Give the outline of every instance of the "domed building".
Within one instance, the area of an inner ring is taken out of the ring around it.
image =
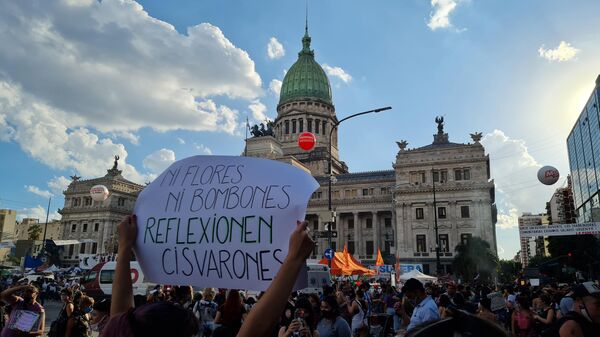
[[[451,273],[455,246],[476,235],[489,242],[492,249],[496,253],[494,184],[490,177],[489,158],[480,142],[481,133],[471,134],[473,143],[464,144],[452,143],[443,129],[443,119],[439,118],[433,144],[409,150],[407,141],[398,142],[399,150],[394,164],[391,168],[378,171],[350,173],[348,167],[339,157],[338,136],[337,129],[333,129],[331,149],[333,181],[332,202],[337,217],[331,226],[334,233],[331,244],[324,238],[318,238],[312,259],[320,259],[325,249],[329,247],[339,251],[346,244],[349,252],[366,265],[373,265],[380,249],[386,263],[405,271],[416,268],[426,273],[436,273],[438,266],[435,246],[439,247],[440,273]],[[324,70],[315,59],[315,54],[311,47],[311,38],[306,27],[301,48],[295,63],[289,68],[282,83],[276,118],[266,129],[254,126],[252,133],[254,137],[247,139],[244,155],[279,160],[301,168],[312,174],[321,186],[313,195],[309,203],[306,219],[310,222],[313,232],[323,232],[331,218],[328,208],[328,158],[329,134],[338,121],[334,104],[330,82]],[[318,141],[316,147],[310,151],[300,149],[297,142],[300,134],[306,131],[313,133]]]

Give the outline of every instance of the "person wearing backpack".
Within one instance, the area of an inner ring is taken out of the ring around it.
[[[214,288],[205,288],[202,295],[203,298],[194,305],[193,310],[194,315],[198,318],[200,325],[200,330],[199,337],[207,337],[211,335],[215,327],[214,324],[215,317],[218,309],[218,305],[213,301],[215,294]]]
[[[347,305],[349,313],[351,316],[351,323],[352,335],[355,337],[365,337],[367,333],[368,328],[367,315],[367,308],[363,300],[364,294],[362,290],[358,289],[355,294],[355,296],[350,296],[353,298],[351,303]]]
[[[600,333],[600,287],[593,282],[586,282],[576,286],[573,290],[573,310],[559,320],[558,325],[558,336],[563,337],[587,337],[598,336]]]
[[[513,312],[511,320],[511,330],[514,335],[520,337],[532,337],[535,335],[534,328],[534,313],[530,309],[530,302],[528,298],[522,294],[517,297],[517,302],[518,306]]]

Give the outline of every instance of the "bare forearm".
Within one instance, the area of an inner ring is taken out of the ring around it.
[[[132,246],[119,245],[117,261],[115,271],[115,276],[113,281],[111,301],[111,317],[125,312],[133,306],[133,296],[131,279],[130,264],[132,250]]]
[[[14,300],[13,297],[15,293],[24,289],[28,287],[29,286],[18,286],[10,288],[9,288],[0,293],[0,297],[3,301],[7,302],[11,302],[11,300]]]
[[[244,322],[237,336],[238,337],[265,336],[270,335],[272,329],[284,308],[290,294],[303,264],[303,260],[286,259],[282,265],[277,275],[263,296],[250,312],[247,318]]]

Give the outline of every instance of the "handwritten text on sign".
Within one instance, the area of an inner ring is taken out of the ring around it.
[[[276,274],[287,253],[289,237],[296,225],[296,220],[304,219],[308,198],[319,185],[309,174],[290,165],[274,161],[247,157],[205,156],[194,156],[174,163],[140,193],[135,208],[138,219],[138,235],[136,243],[136,255],[147,279],[153,282],[168,284],[188,284],[205,287],[238,288],[256,290],[265,290]]]
[[[582,223],[578,224],[566,224],[544,225],[521,226],[519,229],[521,237],[549,236],[558,236],[577,235],[596,234],[600,234],[600,223]]]

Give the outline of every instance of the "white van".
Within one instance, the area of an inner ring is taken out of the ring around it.
[[[84,275],[81,279],[82,290],[89,296],[96,298],[106,297],[112,295],[112,284],[113,284],[116,262],[113,261],[109,262],[101,262],[96,265],[86,273]],[[152,288],[156,285],[145,281],[144,275],[137,261],[131,261],[130,266],[133,291],[133,295],[141,295],[146,296],[149,288]]]
[[[333,284],[330,273],[330,269],[327,265],[312,263],[307,263],[308,273],[308,287],[298,291],[307,294],[314,293],[322,295],[324,286],[332,286]]]

